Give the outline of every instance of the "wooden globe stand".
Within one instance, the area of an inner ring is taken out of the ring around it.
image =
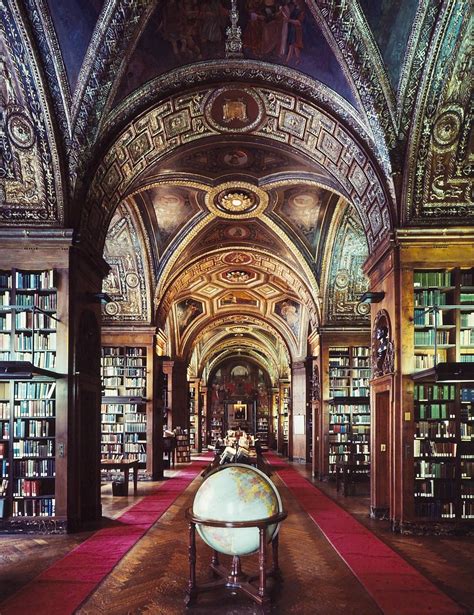
[[[194,515],[191,508],[186,511],[186,516],[189,521],[189,559],[190,571],[188,589],[185,603],[188,608],[195,605],[199,593],[221,588],[243,592],[262,607],[266,611],[270,606],[271,601],[267,586],[267,578],[279,576],[280,572],[278,558],[278,542],[279,532],[276,532],[271,542],[272,546],[272,566],[267,570],[267,526],[279,524],[287,517],[287,513],[281,512],[264,519],[235,522],[204,519]],[[200,525],[223,528],[247,528],[256,527],[259,531],[259,546],[258,550],[259,564],[259,574],[254,576],[242,573],[240,556],[234,554],[230,570],[219,563],[219,553],[214,549],[210,566],[213,575],[217,578],[213,581],[200,584],[196,584],[196,525]],[[258,578],[258,586],[254,583]]]

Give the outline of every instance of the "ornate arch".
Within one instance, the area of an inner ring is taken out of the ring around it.
[[[103,243],[104,225],[117,205],[126,195],[145,168],[184,144],[211,136],[245,133],[270,141],[288,144],[299,152],[323,165],[341,187],[342,191],[358,210],[370,245],[374,247],[392,231],[394,220],[393,202],[386,185],[382,181],[369,150],[359,138],[340,121],[316,104],[294,94],[288,94],[276,89],[234,83],[226,88],[199,87],[190,92],[168,98],[130,123],[114,142],[99,164],[84,208],[81,226],[85,238]],[[251,104],[256,111],[250,126],[235,131],[216,121],[213,115],[217,98],[226,90],[244,90]]]
[[[54,111],[50,105],[29,29],[23,21],[23,13],[17,0],[3,4],[0,25],[0,57],[1,63],[0,92],[0,122],[7,130],[3,140],[0,161],[2,168],[0,188],[0,221],[4,224],[22,224],[49,226],[61,226],[64,221],[64,191],[61,166],[55,134]]]
[[[472,27],[469,3],[458,0],[445,5],[436,26],[418,93],[414,116],[409,136],[402,200],[402,219],[409,223],[435,225],[443,224],[458,225],[474,215],[474,205],[472,201],[472,165],[469,160],[469,145],[472,128],[472,92],[470,74]]]

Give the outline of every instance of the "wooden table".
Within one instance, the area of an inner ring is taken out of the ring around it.
[[[137,493],[138,471],[138,467],[139,463],[138,460],[124,460],[102,459],[101,462],[101,469],[108,470],[118,469],[124,472],[124,479],[126,486],[127,493],[128,495],[129,473],[130,469],[134,470],[133,471],[134,493],[135,495]]]

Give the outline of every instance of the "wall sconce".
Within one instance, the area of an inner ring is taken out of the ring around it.
[[[105,304],[112,302],[114,300],[107,293],[103,292],[99,292],[97,293],[88,293],[87,296],[87,300],[92,303],[96,303]]]
[[[378,292],[366,291],[368,292],[363,293],[360,298],[359,303],[370,304],[375,303],[379,303],[383,300],[385,296],[385,292],[384,291]]]

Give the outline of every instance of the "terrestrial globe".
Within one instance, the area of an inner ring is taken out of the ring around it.
[[[258,469],[246,464],[227,464],[220,467],[206,477],[196,494],[193,505],[193,514],[200,518],[215,521],[249,521],[265,519],[283,511],[281,499],[275,486],[268,476]],[[259,549],[259,531],[257,527],[241,528],[228,528],[212,527],[197,523],[197,530],[202,539],[213,549],[221,553],[240,556],[251,554]],[[278,524],[268,525],[267,532],[268,541],[272,540],[279,528]]]

